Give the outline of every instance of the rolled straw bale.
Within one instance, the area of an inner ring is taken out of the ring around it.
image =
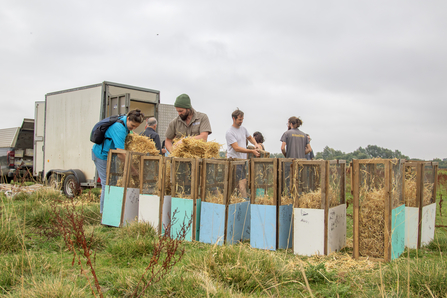
[[[363,199],[360,206],[359,217],[359,255],[379,258],[384,258],[385,239],[384,235],[385,231],[385,199],[386,193],[384,188],[362,193]]]

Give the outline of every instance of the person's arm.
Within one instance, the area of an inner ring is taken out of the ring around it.
[[[246,153],[252,153],[257,157],[261,156],[260,155],[260,153],[255,149],[247,149],[239,146],[237,142],[231,144],[232,148],[237,152]]]
[[[282,154],[283,154],[285,158],[286,156],[286,148],[285,150],[286,146],[286,142],[282,142],[281,147]]]
[[[307,154],[311,152],[312,150],[311,145],[310,147],[310,143],[309,142],[306,146],[305,150],[305,154]]]
[[[208,139],[209,132],[203,131],[205,132],[201,132],[199,135],[192,137],[196,139],[201,139],[205,141],[206,143],[207,141],[207,137]]]
[[[254,148],[257,148],[261,150],[262,150],[262,149],[261,145],[257,143],[253,136],[249,136],[248,138],[247,136],[248,141],[256,147]]]
[[[167,151],[171,153],[172,153],[172,139],[168,138],[166,138],[165,141],[165,146]]]

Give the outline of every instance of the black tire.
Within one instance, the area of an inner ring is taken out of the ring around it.
[[[49,177],[47,185],[55,189],[56,190],[61,190],[61,183],[60,179],[57,174],[54,173]]]
[[[77,179],[73,174],[70,174],[66,176],[64,180],[64,184],[63,191],[66,196],[70,198],[74,197],[80,194],[81,190],[80,185]]]

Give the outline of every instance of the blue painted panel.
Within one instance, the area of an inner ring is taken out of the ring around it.
[[[201,199],[197,199],[196,202],[196,239],[194,240],[199,241],[200,237],[200,222],[201,214]]]
[[[293,226],[292,222],[293,208],[293,204],[287,205],[281,205],[279,208],[279,224],[278,231],[279,235],[278,236],[279,240],[278,247],[279,249],[283,249],[292,248],[293,240]]]
[[[262,249],[276,250],[276,206],[266,205],[251,204],[251,228],[252,226],[250,237],[250,243],[252,247]]]
[[[225,217],[225,205],[213,203],[205,202],[201,202],[200,231],[200,236],[199,240],[204,243],[215,244],[223,245],[224,241]]]
[[[250,204],[248,201],[244,202],[233,204],[228,205],[228,218],[227,225],[226,242],[230,245],[243,240],[250,239]]]
[[[107,185],[105,189],[104,200],[103,212],[102,217],[102,224],[110,226],[119,227],[121,223],[122,206],[123,202],[124,194],[124,187],[110,186]]]
[[[171,219],[173,218],[175,212],[175,221],[171,227],[171,237],[176,238],[181,229],[183,225],[187,225],[192,217],[193,213],[193,199],[187,199],[172,197],[171,202]],[[192,240],[192,223],[189,230],[186,232],[185,240],[190,241]]]
[[[403,253],[405,246],[405,205],[402,205],[392,210],[392,227],[391,236],[392,240],[391,247],[391,261],[397,258]]]

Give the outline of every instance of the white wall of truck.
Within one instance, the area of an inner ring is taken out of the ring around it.
[[[115,114],[122,114],[136,108],[141,109],[145,116],[155,116],[160,120],[158,110],[160,99],[160,92],[156,90],[108,82],[46,94],[44,102],[36,102],[35,109],[35,134],[34,155],[35,159],[34,172],[36,176],[42,173],[43,179],[48,179],[52,173],[60,173],[77,169],[82,172],[85,177],[85,181],[80,181],[82,186],[95,186],[97,177],[95,165],[92,160],[91,150],[93,144],[90,140],[90,134],[93,127],[100,120]],[[167,109],[172,111],[168,113],[163,113],[170,116],[175,115],[175,108],[171,105],[163,105]],[[144,131],[144,123],[134,132],[139,133]],[[160,135],[164,136],[165,131],[160,131]]]

